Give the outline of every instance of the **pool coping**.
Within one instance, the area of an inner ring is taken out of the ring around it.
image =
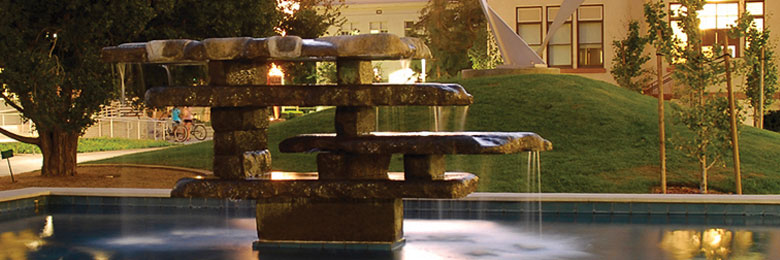
[[[545,193],[539,194],[517,193],[501,193],[475,192],[464,198],[455,200],[468,201],[520,202],[532,201],[551,202],[608,202],[631,203],[686,203],[709,204],[765,204],[780,205],[780,195],[733,195],[711,194],[622,194],[566,193]],[[142,197],[169,198],[171,189],[110,188],[80,188],[58,187],[34,187],[12,190],[0,191],[0,202],[44,196],[93,196],[116,197]],[[436,199],[404,199],[409,201],[430,200],[438,200]]]

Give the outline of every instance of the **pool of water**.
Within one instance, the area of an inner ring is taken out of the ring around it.
[[[774,217],[721,216],[717,217],[696,216],[636,215],[555,214],[545,215],[541,224],[532,216],[517,214],[482,214],[478,217],[454,217],[447,219],[430,219],[431,214],[408,214],[403,224],[407,243],[401,250],[389,253],[363,252],[301,251],[252,251],[251,242],[257,239],[253,209],[233,209],[118,206],[51,206],[37,213],[30,213],[0,220],[0,259],[460,259],[736,259],[780,259],[780,227],[765,219]]]

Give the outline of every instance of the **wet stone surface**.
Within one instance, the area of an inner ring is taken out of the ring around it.
[[[410,180],[401,181],[393,180],[241,180],[207,179],[198,180],[189,178],[182,179],[176,185],[171,193],[171,197],[192,198],[224,198],[235,199],[290,198],[331,199],[384,199],[407,198],[463,198],[477,189],[478,178],[472,174],[464,173],[448,173],[443,181],[432,181]]]
[[[312,60],[323,60],[335,58],[370,60],[393,59],[420,59],[431,58],[431,52],[420,39],[412,38],[403,38],[390,34],[366,34],[360,35],[327,37],[312,39],[302,39],[297,36],[276,36],[269,38],[234,37],[230,38],[211,38],[200,41],[183,39],[158,40],[142,43],[132,43],[102,48],[101,58],[104,62],[119,63],[185,63],[230,60],[270,59],[293,60],[307,59]]]
[[[252,85],[236,86],[203,86],[181,87],[158,87],[147,90],[146,100],[149,104],[157,106],[176,105],[202,106],[213,107],[238,107],[271,106],[275,105],[284,106],[410,106],[423,105],[427,106],[470,105],[473,101],[473,97],[466,92],[464,88],[456,84],[430,83],[418,83],[420,84],[399,85],[391,84],[327,86],[295,85],[273,86],[256,86]]]
[[[278,145],[281,152],[335,151],[362,154],[384,154],[388,153],[399,154],[508,154],[526,151],[546,151],[552,149],[552,144],[535,133],[513,132],[422,132],[388,133],[375,132],[369,135],[353,136],[338,136],[334,134],[315,134],[301,135],[284,140]]]

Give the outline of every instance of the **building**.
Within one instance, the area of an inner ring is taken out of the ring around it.
[[[548,46],[539,52],[541,57],[545,59],[550,67],[559,67],[563,73],[579,74],[586,77],[614,83],[609,71],[614,54],[611,43],[615,40],[624,37],[627,32],[627,25],[630,20],[644,21],[643,4],[649,0],[585,0],[581,6],[553,36]],[[419,19],[419,12],[428,2],[420,0],[352,0],[346,2],[347,8],[342,12],[347,21],[341,29],[342,33],[371,33],[386,32],[403,36],[410,31],[411,24]],[[557,13],[562,0],[487,0],[488,3],[510,26],[514,24],[516,32],[524,38],[532,48],[539,48],[546,35],[548,27]],[[780,1],[756,0],[712,0],[705,7],[700,16],[705,37],[704,45],[713,45],[716,40],[740,14],[748,10],[753,14],[760,25],[771,28],[780,28],[780,18],[773,19],[773,14],[780,12]],[[730,48],[740,56],[744,48],[744,39],[730,43]],[[667,8],[679,8],[679,4],[673,2]],[[333,28],[330,34],[336,34],[339,28]],[[655,64],[654,59],[647,64]]]
[[[342,27],[338,28],[330,28],[328,35],[362,34],[375,33],[389,33],[401,36],[407,36],[411,33],[414,23],[418,21],[420,16],[420,11],[427,5],[427,0],[346,0],[345,6],[342,10],[342,14],[346,20]],[[377,69],[383,79],[387,80],[390,74],[410,65],[400,61],[373,61],[374,65]]]

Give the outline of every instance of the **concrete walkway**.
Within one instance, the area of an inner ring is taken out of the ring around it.
[[[14,174],[18,174],[38,170],[40,170],[42,163],[42,154],[17,154],[9,160]],[[77,154],[77,163],[104,159],[124,155],[149,151],[152,151],[166,148],[168,147],[159,147],[157,148],[135,149],[126,150],[108,151],[84,153]],[[5,159],[0,162],[0,176],[9,176],[9,171],[8,164]]]

